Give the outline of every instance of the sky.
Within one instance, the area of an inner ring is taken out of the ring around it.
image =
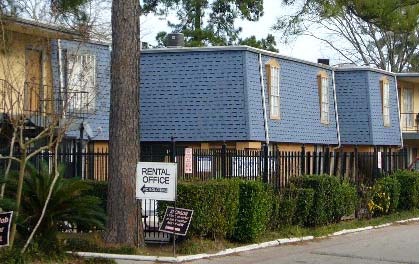
[[[298,38],[290,43],[285,44],[280,42],[280,34],[272,30],[272,27],[275,22],[277,17],[292,12],[289,7],[284,7],[281,0],[264,0],[264,16],[262,17],[256,22],[237,20],[237,26],[243,28],[240,38],[245,38],[254,35],[258,38],[265,38],[270,33],[275,36],[280,54],[309,61],[316,62],[318,58],[327,58],[331,59],[331,63],[338,63],[337,57],[336,53],[326,46],[323,42],[308,36],[302,36]],[[142,17],[141,29],[142,40],[151,44],[156,44],[155,37],[158,32],[163,31],[170,32],[170,29],[167,25],[167,20],[176,21],[176,17],[173,15],[169,15],[167,19],[150,15],[146,16],[148,17]]]

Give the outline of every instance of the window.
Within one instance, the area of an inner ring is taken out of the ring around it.
[[[280,81],[280,68],[279,64],[276,60],[272,59],[266,64],[267,78],[269,98],[270,110],[270,118],[273,119],[280,119],[280,91],[279,87]]]
[[[403,87],[402,89],[403,93],[402,102],[403,102],[402,115],[402,119],[403,127],[408,128],[410,128],[414,126],[414,118],[415,118],[413,110],[413,91],[412,87]]]
[[[96,87],[96,56],[89,54],[78,55],[80,54],[68,54],[67,59],[67,102],[69,109],[80,110],[93,110],[95,107]]]
[[[330,109],[329,104],[330,104],[329,95],[329,80],[327,75],[325,72],[321,72],[318,76],[319,99],[320,105],[320,122],[323,124],[329,124],[329,118],[330,114],[329,109]]]
[[[382,98],[382,104],[383,122],[384,126],[389,127],[390,125],[390,90],[389,83],[387,79],[383,79],[381,82]]]

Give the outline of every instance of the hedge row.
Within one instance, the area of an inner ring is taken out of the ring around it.
[[[369,212],[374,216],[383,215],[393,213],[399,210],[409,210],[415,208],[419,208],[419,173],[412,171],[398,171],[390,175],[382,178],[376,181],[373,187],[370,188],[368,207]]]
[[[292,182],[290,187],[278,193],[259,181],[246,181],[229,179],[203,182],[179,183],[177,206],[194,210],[194,213],[188,236],[195,236],[215,238],[225,238],[242,242],[252,242],[267,229],[276,230],[289,225],[312,226],[324,225],[340,221],[343,216],[352,215],[360,202],[356,189],[353,185],[334,176],[322,175],[311,175],[296,178]],[[374,186],[367,188],[363,200],[371,215],[375,216],[392,213],[398,210],[410,209],[419,207],[419,173],[406,171],[399,171],[391,175],[377,180]],[[106,202],[107,184],[102,182],[90,182],[91,188],[87,194],[101,197],[103,206],[106,211]],[[169,202],[159,202],[159,215],[161,219],[167,206],[173,204]]]
[[[297,178],[293,181],[294,185],[300,188],[310,189],[314,191],[313,203],[307,216],[303,221],[299,223],[308,226],[314,226],[325,225],[330,223],[339,222],[343,216],[354,214],[357,202],[357,195],[355,187],[348,183],[349,182],[342,181],[337,177],[325,175],[312,175],[310,176],[305,176]]]

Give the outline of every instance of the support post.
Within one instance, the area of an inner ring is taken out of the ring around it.
[[[305,175],[306,173],[306,161],[305,163],[306,151],[305,146],[306,145],[302,144],[301,151],[301,162],[300,160],[301,168],[301,175]]]
[[[268,183],[269,165],[269,148],[267,144],[264,144],[263,147],[263,154],[264,160],[263,158],[264,163],[263,170],[263,181],[264,183]]]
[[[326,174],[330,174],[330,149],[328,145],[325,150],[324,158],[323,173]]]
[[[83,144],[84,130],[84,126],[83,121],[80,125],[79,130],[80,134],[79,136],[78,149],[77,168],[77,176],[83,179],[84,179],[83,170]]]
[[[360,186],[360,179],[358,175],[358,147],[359,146],[355,145],[354,152],[354,166],[353,170],[355,181],[358,187]]]
[[[378,177],[378,152],[377,147],[374,147],[373,158],[373,179],[375,183],[375,179],[379,178]]]
[[[227,165],[226,163],[227,159],[226,155],[227,149],[226,143],[224,142],[223,142],[221,150],[221,164],[222,176],[223,178],[227,178]]]
[[[171,162],[175,162],[176,158],[176,142],[174,137],[171,137],[171,156],[170,160]]]

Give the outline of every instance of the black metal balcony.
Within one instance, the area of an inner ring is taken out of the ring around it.
[[[27,119],[36,126],[44,126],[53,119],[62,118],[83,118],[87,113],[92,113],[94,104],[92,95],[85,91],[90,89],[74,89],[74,87],[70,90],[64,87],[60,89],[52,86],[28,82],[24,83],[23,89],[19,89],[6,80],[0,78],[0,112],[11,116],[22,116]]]
[[[46,85],[41,85],[28,82],[25,82],[24,99],[24,111],[27,113],[31,113],[39,115],[64,117],[69,118],[83,118],[84,116],[92,111],[92,99],[89,92],[74,89],[74,87],[70,90],[66,88],[59,89]]]
[[[419,113],[409,112],[411,113],[401,113],[401,124],[402,132],[405,133],[419,133]]]

